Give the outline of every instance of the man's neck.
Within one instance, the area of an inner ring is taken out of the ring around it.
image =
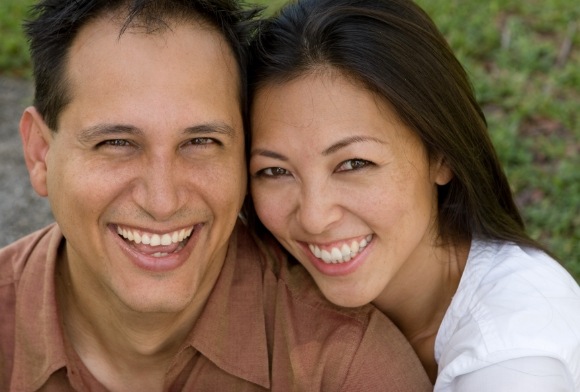
[[[134,311],[109,295],[97,292],[103,287],[97,284],[92,287],[76,284],[65,257],[57,263],[56,289],[63,329],[67,339],[92,375],[110,390],[119,390],[122,384],[124,390],[157,391],[162,389],[165,376],[174,357],[186,339],[201,312],[210,292],[198,293],[195,303],[178,313],[145,313]]]

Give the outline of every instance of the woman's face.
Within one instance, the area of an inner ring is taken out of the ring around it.
[[[326,297],[340,306],[359,306],[375,300],[391,285],[404,286],[406,282],[396,282],[403,270],[414,273],[413,266],[418,267],[431,253],[436,235],[437,197],[436,185],[448,182],[452,176],[447,166],[436,161],[430,163],[421,140],[404,125],[386,102],[338,73],[329,72],[309,75],[287,83],[269,85],[257,92],[252,111],[252,140],[250,166],[252,196],[259,218],[273,234],[311,274]]]

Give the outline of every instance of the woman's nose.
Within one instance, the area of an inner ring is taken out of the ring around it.
[[[301,192],[299,203],[297,210],[297,219],[299,223],[306,232],[313,234],[321,234],[333,226],[342,217],[342,210],[333,191],[325,190],[323,186],[317,186],[306,189]]]

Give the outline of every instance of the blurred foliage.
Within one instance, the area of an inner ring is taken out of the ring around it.
[[[30,0],[0,0],[0,74],[21,77],[29,75],[30,65],[28,55],[27,43],[22,33],[21,24],[32,1]]]
[[[530,234],[548,247],[580,281],[580,112],[577,107],[580,100],[580,3],[567,0],[534,0],[523,2],[516,0],[493,0],[485,2],[458,0],[416,0],[435,21],[470,74],[477,96],[488,118],[490,132],[513,188]]]

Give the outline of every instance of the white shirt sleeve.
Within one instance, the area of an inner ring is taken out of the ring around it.
[[[574,392],[574,386],[569,373],[563,363],[557,359],[546,357],[523,357],[489,365],[479,370],[457,377],[453,382],[452,391],[463,392],[515,392],[519,391],[526,392]]]

